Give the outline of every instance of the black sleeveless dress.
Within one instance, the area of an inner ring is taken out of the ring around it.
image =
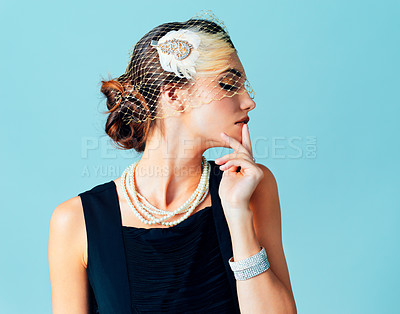
[[[218,189],[222,174],[214,161],[210,161],[210,189],[212,206],[205,207],[177,225],[165,228],[141,228],[122,226],[120,208],[115,184],[112,180],[79,194],[83,206],[88,242],[88,258],[87,271],[89,282],[90,313],[240,313],[237,296],[236,283],[228,262],[232,254],[232,246],[229,232],[218,193]]]

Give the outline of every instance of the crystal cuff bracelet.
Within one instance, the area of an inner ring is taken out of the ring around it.
[[[263,261],[249,268],[245,269],[241,271],[234,271],[234,276],[236,280],[246,280],[256,276],[264,272],[269,269],[270,265],[268,261],[269,260],[263,260]]]
[[[269,269],[270,265],[264,247],[262,247],[261,251],[254,255],[246,259],[237,262],[233,262],[233,257],[230,258],[229,261],[230,266],[234,274],[235,280],[246,280],[256,276],[264,272]]]
[[[258,253],[247,258],[246,259],[234,262],[232,256],[229,260],[229,264],[233,272],[234,271],[240,271],[251,267],[256,265],[264,260],[267,260],[267,255],[264,247],[261,247],[261,249]]]

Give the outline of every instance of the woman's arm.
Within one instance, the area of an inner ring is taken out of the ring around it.
[[[264,164],[256,164],[262,169],[264,174],[264,178],[260,183],[255,192],[250,202],[250,207],[252,207],[254,214],[253,220],[255,231],[259,240],[261,245],[268,249],[269,255],[268,259],[273,266],[272,268],[274,272],[290,293],[292,299],[294,302],[294,297],[290,280],[289,273],[283,248],[282,237],[281,213],[278,189],[277,183],[273,174]]]
[[[86,249],[86,230],[82,206],[79,195],[62,203],[56,207],[50,219],[48,253],[49,267],[52,295],[52,308],[54,314],[73,313],[88,313],[89,309],[88,294],[88,282],[85,262],[83,257]]]
[[[287,313],[293,314],[297,313],[296,306],[292,290],[286,261],[282,245],[281,228],[281,217],[277,185],[274,177],[268,168],[261,164],[256,165],[263,170],[264,176],[254,192],[249,204],[250,212],[250,216],[246,219],[236,222],[238,223],[231,222],[230,228],[233,245],[233,252],[234,260],[241,260],[260,252],[260,246],[264,246],[271,266],[267,271],[247,280],[241,281],[237,281],[237,288],[240,308],[242,313]]]

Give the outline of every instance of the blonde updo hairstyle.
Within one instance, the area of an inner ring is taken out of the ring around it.
[[[158,40],[171,30],[189,29],[200,35],[201,43],[198,49],[200,55],[196,63],[196,76],[204,76],[215,75],[227,69],[227,55],[237,52],[227,32],[219,25],[212,21],[201,19],[191,19],[185,22],[175,22],[159,25],[143,36],[136,45],[132,53],[125,73],[117,78],[101,81],[101,91],[107,99],[106,103],[108,110],[104,113],[108,114],[105,126],[105,131],[120,149],[134,149],[138,152],[143,152],[148,138],[158,119],[154,119],[159,105],[159,98],[161,87],[167,82],[173,82],[184,88],[188,78],[180,78],[172,72],[164,71],[158,59],[158,51],[151,46],[151,40]],[[145,108],[146,112],[155,113],[143,122],[132,121],[128,124],[123,121],[123,116],[131,112],[135,112],[134,108]],[[130,86],[140,86],[126,96]],[[121,101],[120,94],[124,95],[124,107],[120,107]]]

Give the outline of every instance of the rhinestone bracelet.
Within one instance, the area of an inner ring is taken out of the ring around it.
[[[236,280],[246,280],[258,275],[268,270],[270,266],[264,246],[263,248],[262,246],[260,252],[243,260],[238,261],[234,262],[232,256],[229,260],[229,264],[234,274]]]

